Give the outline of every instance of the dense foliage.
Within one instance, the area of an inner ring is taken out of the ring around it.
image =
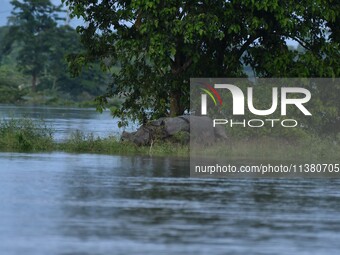
[[[14,8],[12,12],[12,15],[9,19],[10,28],[4,39],[3,53],[7,53],[10,52],[14,42],[19,43],[21,47],[18,53],[17,60],[17,65],[24,73],[29,74],[32,78],[32,90],[35,91],[39,75],[43,72],[46,67],[48,60],[48,56],[53,40],[54,32],[57,26],[57,21],[60,19],[57,13],[61,11],[60,7],[56,7],[48,0],[41,0],[37,1],[27,0],[22,1],[12,0],[11,3]]]
[[[114,110],[114,115],[124,119],[131,117],[140,121],[161,116],[183,114],[189,107],[189,77],[245,77],[244,64],[252,68],[256,76],[263,77],[336,77],[340,76],[339,27],[339,19],[340,5],[338,1],[328,0],[307,0],[301,1],[285,0],[263,1],[241,0],[230,1],[220,0],[198,1],[121,0],[113,1],[106,0],[98,1],[64,0],[74,16],[83,18],[86,24],[77,28],[87,52],[70,59],[75,72],[84,64],[99,60],[104,67],[110,67],[118,63],[121,67],[119,72],[113,73],[114,82],[106,94],[99,98],[100,106],[105,105],[106,99],[114,95],[118,95],[126,99],[122,106]],[[299,43],[300,50],[293,50],[288,47],[287,40],[293,40]]]
[[[55,6],[48,0],[41,0],[37,1],[29,0],[19,1],[15,0],[11,2],[13,6],[12,14],[9,18],[9,25],[0,28],[0,90],[2,93],[0,97],[0,102],[5,103],[13,103],[18,101],[28,91],[21,88],[30,87],[32,92],[43,92],[49,98],[61,97],[67,100],[89,100],[105,91],[105,85],[108,79],[107,75],[102,72],[97,64],[84,68],[78,77],[73,77],[68,70],[68,64],[65,57],[70,54],[80,54],[83,50],[79,36],[74,29],[66,23],[65,18],[61,18],[64,12],[60,6]],[[20,85],[21,90],[17,89]]]

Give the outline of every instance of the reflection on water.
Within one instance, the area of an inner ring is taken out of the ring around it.
[[[54,132],[54,138],[58,141],[63,140],[68,138],[73,131],[80,130],[86,134],[93,133],[95,137],[119,136],[123,130],[123,129],[118,128],[118,119],[114,118],[110,115],[110,111],[105,111],[101,114],[95,111],[95,109],[69,108],[46,107],[24,106],[20,107],[16,106],[12,106],[0,105],[0,119],[27,117],[40,120],[41,119],[45,120],[47,124],[53,128]],[[136,129],[136,124],[130,123],[129,127],[125,130],[130,131]]]
[[[64,154],[65,153],[36,154],[0,153],[0,254],[255,254],[337,254],[340,249],[339,239],[340,235],[340,196],[338,180],[260,179],[247,180],[225,179],[189,179],[189,163],[186,159],[174,158],[131,157],[117,156]]]

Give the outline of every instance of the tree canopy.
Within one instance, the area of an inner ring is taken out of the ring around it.
[[[100,105],[105,105],[106,99],[116,94],[126,99],[121,107],[114,110],[114,115],[123,119],[130,118],[145,121],[146,119],[169,115],[173,116],[183,114],[189,107],[189,77],[245,77],[244,65],[251,67],[257,77],[339,77],[340,71],[339,2],[334,0],[305,0],[301,1],[285,0],[262,1],[244,0],[227,1],[223,0],[194,1],[152,0],[93,0],[89,1],[73,0],[63,0],[71,10],[72,15],[83,18],[86,24],[77,28],[87,52],[70,59],[75,72],[85,64],[100,60],[104,68],[109,69],[114,65],[120,64],[120,70],[113,73],[113,82],[106,94],[97,99]],[[304,50],[293,50],[288,47],[288,40],[295,40]]]
[[[80,37],[72,27],[65,23],[62,6],[54,6],[50,0],[24,0],[22,1],[14,0],[10,2],[13,6],[13,10],[9,20],[9,25],[4,27],[0,27],[0,58],[1,62],[0,71],[0,86],[1,90],[5,96],[0,97],[0,102],[13,102],[20,101],[20,98],[28,91],[19,91],[18,86],[30,83],[32,91],[37,93],[41,92],[45,94],[45,90],[50,97],[59,97],[71,101],[79,101],[88,100],[94,96],[98,96],[105,91],[105,84],[107,84],[107,74],[102,73],[97,63],[83,70],[78,77],[72,77],[68,69],[68,64],[66,60],[66,56],[72,54],[79,54],[85,50],[80,41]],[[10,94],[14,96],[7,96]]]
[[[8,53],[12,50],[14,43],[19,43],[21,47],[17,59],[17,64],[19,68],[32,77],[32,90],[35,91],[38,77],[42,71],[46,68],[46,63],[48,60],[48,54],[54,34],[57,25],[57,21],[61,19],[58,14],[61,12],[61,8],[53,5],[49,0],[40,0],[36,1],[32,0],[26,0],[20,1],[16,0],[12,0],[13,9],[12,14],[9,19],[10,28],[4,39],[3,53]]]

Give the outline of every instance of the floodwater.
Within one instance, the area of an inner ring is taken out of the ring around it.
[[[184,158],[84,154],[50,153],[7,153],[0,153],[0,254],[8,255],[17,254],[33,255],[46,254],[106,254],[146,254],[150,255],[185,254],[307,254],[340,254],[340,180],[326,179],[199,179],[189,178],[189,160]],[[65,109],[65,116],[72,116],[72,122],[75,128],[92,121],[83,119],[81,114],[77,125],[77,113],[82,111],[69,109],[70,113]],[[110,121],[102,117],[92,117],[96,123]],[[60,134],[67,134],[67,130],[60,130]]]
[[[101,114],[94,109],[86,108],[74,108],[52,107],[22,106],[18,106],[0,105],[0,119],[17,118],[21,118],[26,117],[35,120],[39,120],[43,119],[48,126],[53,128],[55,140],[60,141],[64,140],[70,137],[71,134],[78,130],[86,134],[92,133],[95,137],[119,136],[123,130],[129,131],[133,131],[137,128],[136,124],[132,123],[125,129],[117,127],[118,119],[112,117],[109,110],[105,111]]]

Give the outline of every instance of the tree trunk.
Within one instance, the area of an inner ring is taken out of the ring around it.
[[[176,55],[175,53],[174,60],[172,66],[173,82],[172,87],[170,93],[170,117],[174,117],[185,114],[184,113],[185,109],[182,102],[181,101],[183,91],[183,82],[182,75],[185,71],[191,64],[192,63],[192,59],[187,59],[181,50],[182,44],[179,42],[177,46]]]
[[[32,74],[32,92],[35,92],[36,90],[37,76],[36,74]]]
[[[184,111],[183,106],[181,104],[181,92],[177,92],[179,91],[175,92],[171,92],[170,95],[170,117],[175,117],[181,115],[183,115]]]
[[[52,87],[53,91],[56,91],[56,86],[57,78],[55,75],[53,79],[53,83]]]

